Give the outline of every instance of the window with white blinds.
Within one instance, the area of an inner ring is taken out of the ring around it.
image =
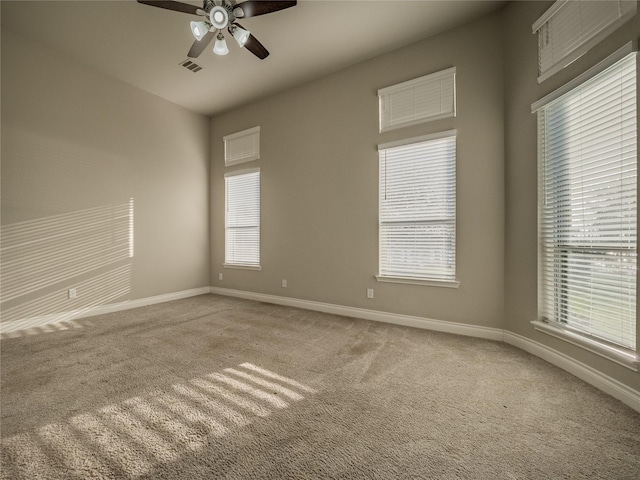
[[[223,137],[225,149],[225,166],[256,160],[260,158],[260,126]]]
[[[538,35],[539,82],[543,81],[574,61],[636,14],[638,2],[625,0],[591,1],[577,1],[557,0],[532,27],[533,33]]]
[[[253,268],[259,268],[260,264],[260,173],[259,169],[225,174],[225,266],[231,266]]]
[[[539,212],[540,314],[541,320],[605,345],[610,344],[634,351],[636,346],[637,209],[636,53],[631,53],[591,77],[536,107],[538,116],[539,192]]]
[[[438,119],[455,116],[455,77],[456,71],[455,67],[378,90],[379,102],[379,112],[380,132],[382,132]]]
[[[438,134],[379,146],[379,280],[394,278],[456,283],[456,131],[449,131]]]

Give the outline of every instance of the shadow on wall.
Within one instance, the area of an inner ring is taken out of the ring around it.
[[[134,201],[131,197],[127,203],[105,206],[29,221],[2,226],[0,237],[0,310],[2,318],[0,332],[7,333],[70,320],[95,307],[107,304],[131,292],[132,261],[134,254]]]
[[[291,403],[303,400],[307,394],[315,394],[315,390],[294,380],[249,363],[244,363],[235,368],[227,368],[220,372],[199,377],[114,404],[30,431],[21,433],[2,440],[3,466],[17,479],[85,477],[133,478],[149,474],[158,466],[179,460],[184,455],[201,452],[216,438],[222,438],[238,428],[248,425],[257,417],[266,417],[274,411],[287,408]]]

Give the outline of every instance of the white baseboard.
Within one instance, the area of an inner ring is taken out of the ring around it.
[[[562,353],[548,347],[540,343],[511,332],[496,328],[484,327],[383,312],[278,296],[214,287],[210,288],[211,293],[234,297],[340,315],[413,327],[486,339],[502,341],[528,352],[570,373],[628,405],[633,409],[640,412],[640,392],[631,388],[612,378]]]
[[[222,295],[299,308],[333,314],[381,322],[430,330],[499,341],[503,341],[503,329],[478,326],[405,315],[325,303],[285,297],[215,287],[211,287],[211,293]]]
[[[116,303],[85,308],[64,312],[6,322],[0,322],[0,334],[19,331],[51,324],[115,312],[166,302],[187,298],[199,295],[207,294],[211,291],[209,287],[202,287],[188,290]]]
[[[640,412],[640,392],[627,386],[620,382],[583,363],[578,361],[567,355],[540,343],[511,332],[504,331],[504,342],[528,352],[568,372],[617,399],[621,401],[636,411]]]

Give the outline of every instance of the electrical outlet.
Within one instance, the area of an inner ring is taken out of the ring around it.
[[[287,288],[287,281],[286,279],[282,279],[281,284],[283,288]]]
[[[77,290],[74,288],[72,288],[68,290],[68,298],[71,299],[75,299],[77,296]]]
[[[372,289],[367,289],[367,298],[369,299],[373,299],[374,297],[374,290]]]
[[[223,278],[223,273],[219,273],[219,280],[221,280],[222,282]]]

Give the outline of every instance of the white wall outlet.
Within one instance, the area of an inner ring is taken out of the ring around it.
[[[374,289],[369,289],[371,288],[367,289],[367,298],[369,299],[373,299],[374,297]]]
[[[222,282],[223,278],[223,273],[219,273],[219,280],[221,280]]]
[[[281,284],[283,288],[287,288],[287,281],[286,279],[282,279]]]
[[[72,288],[68,290],[68,297],[69,299],[73,299],[77,298],[77,289],[73,288]]]

